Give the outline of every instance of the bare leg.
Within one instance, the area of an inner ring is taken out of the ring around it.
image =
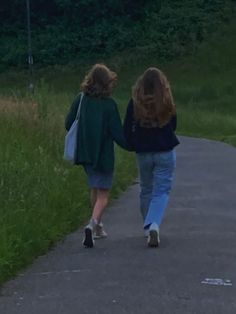
[[[106,207],[108,203],[109,190],[101,189],[97,189],[96,197],[96,201],[94,206],[93,209],[92,218],[99,223],[101,220],[101,218]]]
[[[96,188],[92,188],[90,192],[90,204],[92,211],[96,203],[97,197],[97,190]]]

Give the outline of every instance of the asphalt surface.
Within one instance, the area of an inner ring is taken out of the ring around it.
[[[68,236],[46,255],[38,258],[33,265],[15,279],[7,283],[0,291],[0,314],[7,314],[140,314],[236,314],[236,149],[226,144],[202,139],[192,139],[183,137],[177,151],[177,168],[175,182],[166,214],[161,229],[161,248],[148,248],[142,230],[138,196],[139,192],[138,184],[132,186],[117,200],[113,201],[105,215],[104,220],[109,237],[105,240],[97,240],[94,249],[84,249],[81,244],[83,233],[82,229]]]

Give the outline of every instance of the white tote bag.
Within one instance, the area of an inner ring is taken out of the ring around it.
[[[82,101],[84,94],[82,93],[81,95],[79,104],[75,120],[72,125],[65,137],[64,154],[63,158],[67,161],[68,161],[72,164],[75,164],[75,156],[77,145],[78,123],[79,124],[80,113]]]

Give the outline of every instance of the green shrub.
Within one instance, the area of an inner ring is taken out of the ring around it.
[[[235,7],[234,0],[187,0],[179,1],[175,0],[159,1],[150,1],[139,0],[134,2],[130,0],[122,1],[106,0],[100,6],[100,1],[84,0],[57,0],[51,1],[42,0],[32,2],[31,14],[32,18],[32,42],[34,59],[36,65],[64,64],[82,58],[91,58],[95,55],[110,56],[131,48],[136,53],[137,48],[142,48],[142,53],[156,53],[160,59],[169,60],[195,51],[199,42],[206,38],[208,34],[217,29],[219,25],[228,21],[232,15]],[[0,35],[0,42],[1,46],[0,57],[2,63],[0,70],[10,66],[25,66],[27,57],[27,37],[25,3],[19,0],[14,0],[3,5],[0,15],[3,26]]]

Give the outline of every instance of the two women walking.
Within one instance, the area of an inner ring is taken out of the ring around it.
[[[116,103],[111,97],[112,92],[116,78],[116,74],[102,64],[95,64],[85,77],[81,87],[82,92],[74,101],[66,118],[65,126],[68,131],[75,120],[81,97],[83,97],[81,105],[78,133],[78,146],[75,158],[75,163],[83,166],[88,182],[92,212],[91,218],[84,231],[83,246],[92,248],[94,244],[94,239],[107,236],[102,223],[102,216],[107,205],[109,192],[112,185],[114,166],[114,141],[123,148],[136,153],[140,177],[140,206],[145,230],[148,234],[148,246],[155,247],[160,244],[159,230],[164,213],[167,204],[175,167],[175,154],[174,147],[179,143],[175,134],[176,124],[176,112],[169,84],[164,74],[156,68],[149,68],[137,81],[133,89],[133,95],[128,105],[123,128]]]

